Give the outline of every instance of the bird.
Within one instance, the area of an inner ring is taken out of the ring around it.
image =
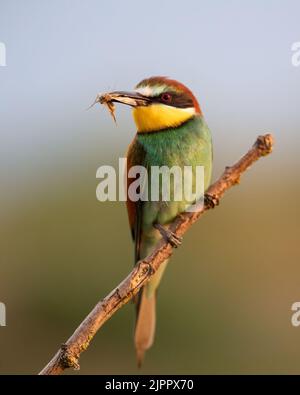
[[[198,102],[192,91],[182,83],[168,77],[160,76],[155,76],[141,80],[132,92],[122,91],[115,91],[110,94],[112,101],[132,106],[133,117],[137,130],[134,138],[127,151],[127,182],[129,188],[133,180],[129,175],[130,169],[136,166],[143,166],[151,173],[152,166],[177,166],[181,169],[185,166],[192,166],[192,177],[190,181],[194,187],[196,175],[195,170],[196,166],[204,166],[204,191],[210,185],[212,169],[213,154],[212,149],[212,137]],[[184,198],[179,201],[175,201],[174,197],[176,182],[170,184],[170,201],[164,201],[160,193],[158,201],[144,200],[133,201],[128,198],[126,203],[130,227],[135,248],[134,260],[135,264],[152,252],[163,237],[174,246],[178,246],[181,240],[168,230],[168,225],[192,203]],[[168,262],[166,259],[160,266],[148,283],[143,286],[135,299],[136,307],[136,317],[134,341],[138,367],[142,365],[146,351],[153,345],[156,325],[156,300],[158,287]],[[149,176],[146,182],[150,185],[151,181]]]

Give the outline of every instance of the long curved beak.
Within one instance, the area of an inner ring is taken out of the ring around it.
[[[145,106],[151,103],[151,99],[136,92],[115,91],[102,94],[98,94],[94,102],[88,109],[92,107],[97,103],[103,104],[107,104],[111,103],[116,102],[132,106],[133,107],[141,106]]]

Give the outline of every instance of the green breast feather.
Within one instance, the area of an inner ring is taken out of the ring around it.
[[[151,189],[151,166],[166,166],[170,168],[173,166],[179,166],[182,170],[182,175],[184,166],[192,166],[192,179],[193,189],[195,186],[195,172],[196,166],[204,166],[204,189],[206,190],[209,185],[211,177],[212,161],[212,144],[210,131],[202,117],[197,116],[192,119],[180,127],[163,131],[142,134],[138,134],[136,142],[144,152],[143,159],[143,163],[135,163],[145,166],[148,172],[148,194]],[[182,201],[174,201],[174,186],[173,179],[171,176],[170,189],[170,201],[166,202],[162,201],[161,191],[162,191],[161,178],[159,182],[160,201],[150,201],[150,194],[149,201],[143,202],[142,207],[142,224],[141,228],[145,231],[151,228],[154,222],[165,224],[173,220],[179,213],[184,211],[189,203],[183,197]]]

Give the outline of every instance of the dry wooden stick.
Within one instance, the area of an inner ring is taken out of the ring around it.
[[[130,273],[112,292],[99,302],[79,326],[70,338],[60,348],[53,358],[39,374],[42,375],[58,375],[68,368],[80,369],[78,361],[80,354],[87,349],[91,341],[96,333],[107,320],[136,294],[142,286],[146,284],[164,261],[172,255],[173,249],[172,245],[163,239],[152,254],[139,262]],[[271,133],[264,136],[259,136],[251,149],[234,165],[226,168],[223,174],[215,183],[211,185],[207,191],[204,204],[198,203],[194,212],[184,213],[178,216],[172,223],[169,228],[173,232],[180,238],[201,215],[206,211],[216,206],[224,194],[226,190],[239,182],[241,174],[247,170],[256,160],[272,152],[274,142]]]

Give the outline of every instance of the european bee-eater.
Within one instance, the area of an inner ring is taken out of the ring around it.
[[[129,147],[127,155],[127,176],[131,166],[144,166],[150,174],[152,166],[166,166],[170,168],[174,166],[192,166],[192,172],[191,183],[195,184],[195,166],[204,166],[204,189],[206,190],[210,183],[212,166],[212,144],[210,131],[204,119],[199,105],[193,93],[184,85],[174,80],[164,77],[151,77],[140,82],[136,87],[134,92],[112,92],[113,101],[130,105],[133,109],[133,116],[137,129],[136,135]],[[162,230],[179,214],[186,210],[187,205],[192,203],[185,200],[179,201],[172,199],[168,202],[162,200],[156,201],[140,201],[134,202],[127,198],[127,206],[130,225],[135,246],[135,263],[147,256],[153,251],[163,234]],[[156,292],[166,266],[167,261],[165,261],[149,282],[142,289],[136,299],[137,309],[137,315],[134,338],[138,364],[141,365],[146,350],[150,348],[153,343],[155,330],[155,316]],[[134,179],[127,178],[128,186]],[[171,188],[176,188],[175,182]]]

